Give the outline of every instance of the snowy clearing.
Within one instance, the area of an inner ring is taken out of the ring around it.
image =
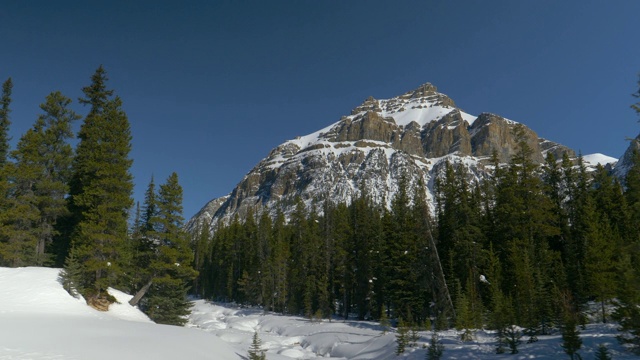
[[[428,344],[431,332],[422,332],[416,347],[408,348],[406,353],[395,357],[395,332],[383,334],[377,323],[339,320],[314,322],[298,317],[264,314],[260,309],[247,309],[218,305],[202,300],[195,301],[192,314],[186,327],[167,326],[154,324],[141,312],[127,303],[131,296],[115,290],[110,291],[121,303],[112,305],[108,312],[103,313],[86,306],[84,300],[70,297],[57,280],[59,269],[29,267],[13,269],[0,268],[0,359],[108,359],[112,360],[135,359],[242,359],[246,357],[253,333],[257,331],[269,360],[312,359],[425,359],[426,350],[421,347]],[[561,348],[561,335],[540,336],[538,343],[528,344],[524,340],[517,355],[495,355],[495,343],[491,332],[477,331],[475,341],[464,343],[460,341],[456,331],[450,330],[440,334],[445,347],[443,359],[549,359],[568,358]],[[614,338],[617,333],[615,324],[591,324],[582,332],[583,348],[579,352],[583,359],[592,359],[599,344],[606,344],[614,359],[637,358],[623,349]]]

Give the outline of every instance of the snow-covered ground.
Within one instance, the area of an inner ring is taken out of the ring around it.
[[[108,312],[99,312],[85,305],[85,301],[69,296],[57,280],[59,269],[35,268],[0,269],[0,359],[107,359],[112,360],[135,359],[245,359],[254,331],[258,332],[269,360],[310,359],[394,359],[396,346],[394,332],[383,334],[377,323],[338,320],[314,322],[302,318],[263,313],[260,309],[244,309],[213,304],[202,300],[196,300],[187,327],[164,326],[152,323],[144,314],[127,304],[131,296],[115,290],[110,291],[121,303],[112,305]],[[540,337],[540,341],[532,344],[522,344],[518,355],[495,355],[493,334],[478,330],[475,341],[462,343],[454,330],[441,333],[445,347],[443,359],[555,359],[568,358],[562,351],[560,334]],[[592,324],[582,331],[583,347],[579,352],[585,360],[592,359],[599,344],[606,344],[615,359],[638,358],[624,351],[615,340],[616,326],[612,324]],[[421,347],[428,344],[431,332],[421,332],[418,344],[397,358],[411,360],[424,359],[426,350]]]

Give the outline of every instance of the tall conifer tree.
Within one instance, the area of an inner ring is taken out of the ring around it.
[[[72,102],[59,92],[54,92],[47,96],[46,101],[40,107],[45,113],[39,116],[34,126],[21,137],[16,149],[10,155],[16,161],[5,165],[11,169],[11,193],[10,206],[2,215],[5,225],[2,229],[8,232],[9,242],[13,243],[15,252],[13,258],[22,265],[42,265],[46,262],[45,249],[50,244],[55,234],[54,226],[59,218],[67,212],[65,198],[68,191],[67,183],[69,179],[73,148],[67,141],[74,136],[71,127],[72,122],[81,118],[67,106]]]
[[[9,154],[9,128],[11,124],[10,117],[10,112],[11,97],[13,85],[11,77],[3,83],[2,89],[2,93],[0,96],[0,167],[4,165],[7,161],[7,158]]]
[[[3,214],[9,210],[9,185],[8,174],[11,172],[7,168],[7,157],[9,150],[9,128],[11,123],[9,114],[10,114],[11,93],[13,85],[10,77],[3,83],[2,90],[0,97],[0,214]],[[7,252],[14,252],[8,248],[14,246],[9,244],[12,239],[9,236],[9,234],[0,234],[0,265],[8,266],[13,261],[7,258]],[[9,220],[4,218],[0,215],[0,227],[3,227]]]
[[[156,256],[151,262],[150,267],[154,277],[148,296],[143,303],[146,311],[152,320],[165,324],[182,325],[187,320],[183,317],[189,313],[189,303],[186,298],[187,293],[190,283],[197,275],[197,271],[193,269],[193,254],[189,245],[189,238],[182,228],[184,219],[182,213],[182,189],[178,181],[178,176],[175,172],[170,175],[165,184],[161,185],[158,194],[158,229],[153,240],[157,245]]]
[[[131,134],[128,119],[122,108],[122,102],[119,97],[113,97],[113,91],[106,88],[107,77],[104,69],[101,65],[93,75],[91,84],[83,89],[85,97],[80,99],[80,103],[91,106],[78,135],[80,140],[73,165],[73,174],[70,185],[70,209],[72,213],[69,230],[71,234],[72,252],[83,268],[83,287],[88,300],[92,298],[103,299],[107,297],[106,290],[109,285],[115,282],[122,271],[123,258],[128,255],[124,251],[128,228],[127,219],[129,210],[133,203],[131,196],[133,188],[132,176],[129,170],[132,164],[129,154],[131,149]]]

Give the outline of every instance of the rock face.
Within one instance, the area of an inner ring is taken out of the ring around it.
[[[634,151],[640,152],[640,133],[635,139],[631,140],[629,146],[620,160],[613,171],[615,175],[624,181],[625,178],[628,171],[632,165],[632,159]]]
[[[296,197],[300,196],[308,207],[320,210],[324,201],[349,202],[358,195],[363,185],[374,201],[389,206],[398,187],[398,182],[403,176],[412,187],[421,183],[426,185],[427,199],[433,199],[432,192],[433,180],[447,160],[463,164],[478,178],[483,176],[488,159],[496,152],[501,162],[508,162],[516,150],[518,141],[514,133],[517,123],[494,114],[483,113],[476,117],[460,110],[450,98],[438,92],[435,86],[428,83],[417,89],[387,100],[378,100],[370,97],[337,122],[320,131],[285,142],[274,149],[244,177],[228,196],[211,201],[189,221],[187,228],[193,230],[206,223],[214,225],[220,220],[227,221],[237,213],[241,218],[250,211],[254,212],[267,211],[274,215],[280,209],[286,214],[291,211]],[[548,151],[560,158],[565,153],[574,158],[574,151],[564,146],[538,137],[534,131],[523,126],[521,133],[533,152],[535,161],[542,162]]]

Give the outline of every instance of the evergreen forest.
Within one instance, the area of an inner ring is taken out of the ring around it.
[[[147,194],[144,216],[140,216],[139,205],[133,227],[130,223],[133,206],[133,178],[130,172],[132,160],[129,156],[132,139],[128,118],[122,107],[122,99],[107,87],[107,71],[101,65],[91,77],[90,84],[82,89],[84,96],[77,101],[88,110],[85,116],[78,115],[71,107],[72,100],[57,91],[49,94],[40,106],[41,112],[34,124],[19,140],[15,150],[10,150],[8,133],[11,122],[12,79],[3,82],[0,106],[0,266],[16,267],[27,266],[49,266],[64,267],[59,280],[72,295],[82,295],[91,306],[104,311],[115,299],[106,291],[111,286],[137,295],[133,301],[156,322],[170,324],[183,324],[190,308],[186,296],[190,283],[197,274],[192,265],[193,255],[187,234],[183,231],[182,202],[182,189],[174,172],[156,192],[153,178]],[[73,123],[82,120],[74,149],[72,142],[76,137],[73,131]]]
[[[461,163],[448,163],[434,182],[434,207],[428,205],[424,183],[412,183],[403,177],[388,209],[374,203],[364,189],[350,204],[325,202],[319,207],[309,207],[299,198],[292,213],[249,212],[246,216],[186,234],[182,209],[182,188],[175,172],[158,186],[152,176],[142,205],[134,203],[130,153],[132,140],[128,119],[122,108],[122,100],[108,88],[105,68],[96,69],[78,102],[87,112],[83,117],[71,109],[72,100],[55,91],[46,97],[34,126],[21,136],[15,149],[10,149],[8,131],[11,124],[11,78],[4,82],[0,102],[0,266],[64,266],[60,281],[71,294],[81,294],[92,307],[105,308],[114,300],[106,291],[111,286],[136,295],[131,301],[158,323],[182,325],[189,310],[188,294],[214,300],[261,307],[266,311],[300,315],[313,319],[339,317],[399,324],[408,328],[459,329],[463,341],[473,339],[475,329],[497,329],[498,352],[507,350],[518,338],[513,325],[523,329],[527,342],[559,329],[566,338],[567,354],[575,350],[578,325],[584,324],[587,305],[597,304],[599,322],[618,321],[621,329],[621,340],[640,352],[640,153],[635,152],[625,179],[619,179],[603,166],[590,172],[581,159],[555,158],[549,153],[543,165],[534,162],[522,128],[515,127],[519,150],[507,165],[491,159],[487,177],[477,181]],[[76,135],[72,129],[78,120],[82,122]],[[640,114],[640,102],[631,106]]]

